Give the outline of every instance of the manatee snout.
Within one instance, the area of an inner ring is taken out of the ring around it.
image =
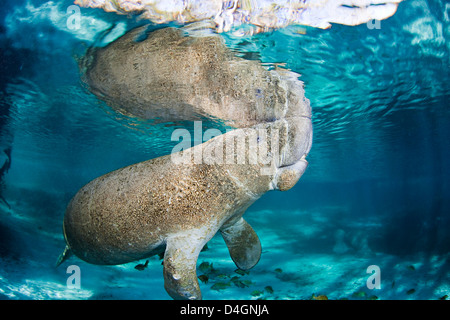
[[[312,142],[312,136],[313,132],[311,118],[303,116],[297,116],[284,120],[280,131],[281,133],[279,141],[280,145],[280,151],[277,170],[273,180],[273,188],[283,191],[288,190],[293,187],[304,173],[308,165],[306,158],[311,148]]]
[[[282,131],[282,135],[280,138],[280,152],[279,167],[284,167],[293,165],[300,161],[306,161],[305,159],[311,148],[313,130],[311,120],[309,117],[298,116],[284,120]]]

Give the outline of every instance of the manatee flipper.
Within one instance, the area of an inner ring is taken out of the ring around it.
[[[308,166],[308,162],[306,161],[304,155],[299,161],[292,165],[279,168],[277,174],[275,178],[275,188],[281,191],[285,191],[291,189],[297,182],[303,174]]]
[[[56,263],[55,267],[57,267],[70,257],[72,254],[72,253],[69,246],[67,244],[64,250],[60,255]]]
[[[244,270],[250,269],[257,264],[261,255],[261,244],[257,235],[251,226],[241,217],[238,221],[232,224],[227,224],[220,229],[222,236],[224,239],[229,250],[230,256],[238,268]]]
[[[174,299],[179,300],[185,299],[194,300],[199,300],[202,298],[196,272],[196,266],[198,255],[206,242],[189,235],[185,236],[177,235],[168,239],[166,245],[166,249],[164,255],[164,286],[169,295]]]

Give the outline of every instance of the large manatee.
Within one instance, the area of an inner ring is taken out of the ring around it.
[[[63,225],[66,248],[58,261],[60,263],[72,253],[89,263],[111,265],[126,263],[164,252],[164,277],[166,290],[174,299],[200,299],[201,295],[196,274],[196,262],[201,249],[220,230],[231,256],[238,268],[250,269],[258,262],[261,252],[260,240],[251,227],[242,217],[248,207],[269,190],[288,190],[297,182],[307,167],[306,157],[310,150],[312,141],[311,109],[295,73],[282,69],[267,70],[254,61],[249,61],[233,56],[217,36],[187,38],[178,30],[169,28],[157,31],[136,42],[136,38],[144,29],[133,30],[107,47],[90,53],[84,74],[92,91],[118,110],[140,117],[162,117],[172,111],[171,115],[179,119],[189,119],[197,113],[220,118],[233,124],[236,129],[182,151],[122,168],[97,178],[81,188],[68,205]]]

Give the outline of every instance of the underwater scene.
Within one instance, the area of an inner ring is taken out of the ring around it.
[[[450,291],[450,3],[443,0],[211,1],[3,0],[0,17],[0,300],[158,300],[183,299],[226,300],[448,300]]]

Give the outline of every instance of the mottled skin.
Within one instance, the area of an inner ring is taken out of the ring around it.
[[[83,79],[89,86],[90,90],[116,110],[126,114],[146,119],[157,119],[161,121],[194,120],[202,116],[220,119],[230,126],[241,128],[285,117],[288,110],[304,110],[307,103],[301,84],[297,79],[298,75],[283,69],[267,70],[257,61],[246,60],[235,55],[224,43],[219,35],[189,36],[182,29],[166,28],[154,31],[147,35],[145,26],[130,31],[104,48],[95,48],[90,50],[82,61]]]
[[[217,36],[193,39],[182,37],[180,31],[169,28],[155,32],[144,41],[135,43],[136,29],[108,46],[87,56],[89,68],[84,72],[91,90],[119,110],[139,117],[170,108],[177,119],[188,119],[199,112],[231,122],[236,129],[189,149],[122,168],[97,178],[81,188],[68,205],[64,219],[64,233],[67,248],[58,260],[59,265],[71,252],[89,263],[105,265],[121,264],[145,258],[164,251],[164,270],[165,288],[173,299],[202,299],[196,274],[196,262],[201,249],[220,230],[234,263],[241,269],[251,269],[260,259],[261,245],[257,235],[242,216],[249,206],[270,189],[288,190],[297,182],[307,167],[306,156],[310,151],[312,140],[311,109],[296,74],[283,69],[267,71],[256,63],[233,57]],[[198,89],[186,78],[194,69],[203,70]],[[180,64],[179,59],[170,59],[171,53],[178,57],[184,51],[191,65]],[[134,72],[128,67],[137,61],[145,66],[147,72]],[[202,82],[209,74],[224,74],[220,81]],[[168,87],[155,88],[163,79],[176,81]],[[235,102],[240,108],[228,108],[230,100]],[[230,85],[229,79],[237,79],[239,86]],[[230,159],[229,148],[228,141],[233,141]],[[151,47],[153,51],[149,55],[146,49]],[[210,55],[217,48],[217,56]],[[152,45],[142,48],[148,41]],[[234,63],[240,67],[233,71]],[[262,153],[266,162],[258,157]]]
[[[247,208],[264,193],[280,186],[285,190],[293,186],[307,167],[305,159],[299,159],[292,165],[285,166],[280,162],[283,157],[288,161],[288,156],[283,155],[284,145],[280,145],[280,157],[274,160],[274,167],[270,174],[261,174],[262,164],[233,164],[195,164],[193,153],[202,148],[207,148],[235,135],[250,135],[256,128],[245,128],[232,131],[185,151],[190,163],[175,164],[170,155],[135,164],[109,173],[90,182],[76,194],[68,206],[64,221],[64,233],[69,249],[80,258],[90,263],[115,265],[145,258],[165,250],[164,261],[165,288],[173,298],[201,299],[196,273],[196,263],[199,252],[208,241],[220,230],[226,242],[233,260],[240,269],[248,269],[254,266],[260,258],[261,247],[258,237],[242,217]],[[244,152],[247,158],[258,151],[246,143]],[[302,155],[309,153],[311,136],[304,136],[308,141]],[[270,128],[286,125],[278,121],[264,126]],[[283,141],[290,142],[286,131]],[[266,142],[260,138],[258,145]]]

